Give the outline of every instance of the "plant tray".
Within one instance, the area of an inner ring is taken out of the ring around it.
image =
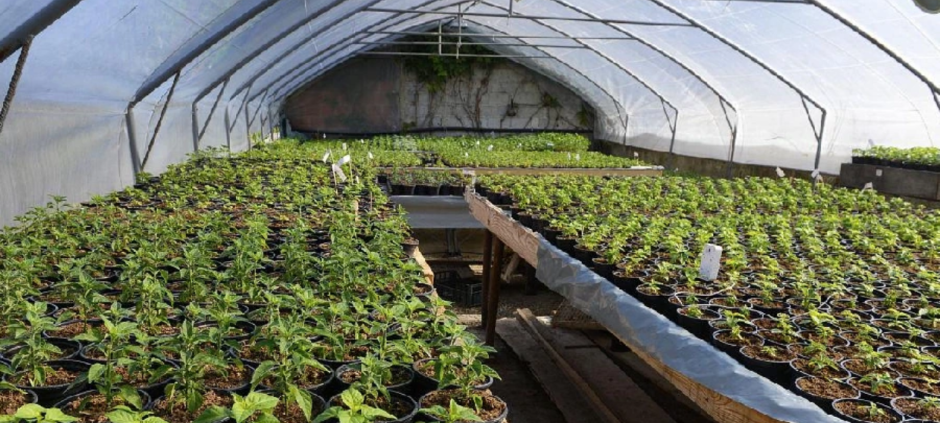
[[[465,307],[475,307],[482,305],[482,281],[475,279],[463,279],[459,277],[455,271],[443,271],[435,274],[435,287],[439,296],[443,299]]]

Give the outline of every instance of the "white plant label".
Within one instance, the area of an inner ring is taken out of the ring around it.
[[[580,161],[580,155],[578,152],[575,156],[575,159],[578,161]]]
[[[478,146],[480,145],[480,141],[478,139],[476,142],[477,147]]]
[[[350,155],[346,155],[339,160],[338,165],[341,166],[351,161],[351,157]]]
[[[566,154],[568,155],[567,156],[568,160],[571,160],[571,156],[570,152]]]
[[[325,164],[329,158],[331,153],[329,151],[325,153],[322,159],[322,160]]]
[[[639,156],[638,152],[634,152],[633,154],[634,158],[639,158]]]
[[[869,182],[865,184],[863,188],[863,192],[865,190],[873,190],[873,183],[871,182]]]
[[[372,160],[373,158],[374,160],[374,157],[372,153],[371,154],[371,150],[367,155],[368,159]]]
[[[467,157],[469,157],[469,153],[467,152],[465,152],[465,157],[469,158]]]
[[[823,177],[820,175],[818,175],[813,179],[817,182],[823,182]]]
[[[324,132],[322,135],[323,140],[324,139],[326,139],[326,135]]]
[[[331,166],[335,177],[339,179],[343,182],[346,182],[347,178],[342,169],[335,163]]]
[[[517,148],[521,149],[522,148],[522,144],[520,143],[518,143],[517,146]]]
[[[876,177],[882,177],[883,173],[883,170],[881,169],[876,169]]]
[[[780,167],[776,167],[776,172],[777,176],[781,178],[785,177],[785,173]]]
[[[346,151],[347,149],[347,143],[344,142],[342,145],[343,150]]]
[[[465,176],[475,176],[475,171],[470,169],[464,169],[463,171],[462,169],[462,174]]]
[[[712,244],[706,244],[701,256],[700,271],[700,277],[704,280],[709,281],[713,281],[717,279],[720,268],[720,262],[723,250],[722,247]]]
[[[820,177],[821,175],[819,169],[815,169],[812,173],[811,175],[813,179],[816,179]]]

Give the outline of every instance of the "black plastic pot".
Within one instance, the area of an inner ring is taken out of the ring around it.
[[[638,276],[625,276],[620,269],[612,270],[611,278],[608,280],[621,290],[631,295],[636,296],[637,288],[641,283],[643,277],[648,277],[648,273],[644,273]]]
[[[587,267],[593,267],[593,260],[598,254],[594,251],[583,247],[577,244],[573,247],[574,257]]]
[[[594,257],[589,267],[592,267],[595,273],[611,282],[614,279],[613,272],[617,267],[613,264],[608,263],[600,257]]]
[[[157,409],[158,405],[165,401],[165,396],[161,396],[149,402],[151,403],[145,409],[149,411],[154,411]],[[223,419],[213,423],[232,423],[235,421],[230,418],[225,418]],[[214,390],[225,396],[231,396],[231,392],[222,391]],[[193,417],[195,421],[195,419],[198,415]],[[161,415],[154,414],[158,417]]]
[[[497,399],[505,405],[503,413],[502,413],[496,418],[484,421],[481,421],[481,423],[500,423],[505,422],[508,415],[509,409],[509,405],[503,400],[497,396],[493,395],[493,397]],[[441,422],[440,420],[426,414],[422,413],[420,417],[421,421],[432,423]],[[424,401],[428,394],[420,396],[418,403],[420,408],[425,408]]]
[[[790,387],[791,390],[797,394],[819,406],[822,410],[830,414],[834,414],[833,405],[833,401],[840,398],[830,398],[820,397],[800,389],[798,383],[801,380],[807,380],[813,377],[799,377],[793,381]],[[860,396],[857,389],[843,382],[838,382],[838,383],[856,391],[856,397],[847,399],[858,399]]]
[[[389,393],[393,400],[403,401],[411,406],[412,410],[409,414],[400,418],[393,420],[376,420],[375,423],[410,423],[413,421],[419,410],[417,402],[410,397],[402,393],[390,390]],[[339,406],[340,402],[340,397],[337,395],[331,398],[327,404],[327,408],[334,406]],[[328,421],[336,422],[335,418]]]
[[[769,361],[748,356],[745,352],[745,347],[741,347],[739,351],[740,355],[739,361],[749,369],[761,375],[782,386],[787,386],[789,379],[789,360],[773,361]]]
[[[849,422],[856,423],[870,423],[870,421],[858,419],[844,414],[838,410],[837,405],[846,402],[850,402],[865,406],[871,406],[872,402],[860,399],[840,399],[832,402],[833,414]],[[882,406],[885,412],[893,416],[898,423],[904,420],[901,415],[891,408]]]
[[[661,285],[659,294],[653,295],[648,295],[639,289],[643,286],[642,284],[637,287],[636,298],[649,307],[664,315],[667,314],[668,307],[672,307],[667,300],[670,296],[674,295],[675,291],[671,286]]]
[[[67,348],[70,352],[62,356],[57,358],[57,360],[67,360],[76,359],[82,349],[82,345],[80,342],[62,338],[47,338],[48,342],[54,345],[65,353]],[[15,356],[22,348],[22,346],[14,346],[2,352],[2,357],[12,361]]]
[[[739,345],[728,343],[719,339],[719,334],[730,333],[730,330],[725,329],[723,330],[718,330],[712,333],[711,344],[720,350],[723,351],[733,358],[740,361],[740,350],[742,345]],[[759,340],[758,344],[763,346],[764,340],[751,333],[744,333],[743,336],[753,336]]]
[[[53,408],[57,408],[61,410],[66,414],[71,415],[78,415],[77,411],[69,409],[68,406],[71,402],[82,399],[88,396],[99,394],[99,390],[87,390],[80,393],[62,399],[55,404],[54,404]],[[151,401],[151,396],[146,392],[142,390],[137,391],[140,396],[142,406],[140,410],[145,410],[150,407]]]
[[[428,358],[416,361],[412,364],[412,368],[414,375],[412,386],[413,393],[418,397],[422,396],[429,392],[440,389],[438,380],[434,378],[426,376],[419,370],[419,366],[427,362],[435,360],[435,358]],[[485,383],[475,386],[474,389],[481,390],[489,389],[493,385],[494,381],[490,376]]]
[[[402,383],[386,386],[387,389],[407,394],[411,393],[411,387],[415,377],[415,371],[411,368],[401,365],[396,365],[395,367],[407,372],[409,376],[407,381]],[[336,385],[339,389],[340,392],[344,391],[350,387],[350,384],[343,381],[341,375],[345,372],[353,369],[356,364],[351,365],[345,365],[336,370],[335,375]]]
[[[710,321],[719,318],[720,314],[707,306],[692,305],[685,307],[679,309],[676,314],[676,323],[684,328],[694,335],[708,342],[711,339],[713,330],[709,324]],[[683,314],[681,310],[689,307],[697,307],[701,308],[704,314],[703,318],[696,318]],[[712,318],[704,318],[705,315]]]
[[[450,185],[448,186],[449,190],[449,195],[452,196],[463,196],[466,188],[464,185]],[[443,195],[445,194],[440,194]]]
[[[65,384],[49,386],[37,386],[39,387],[17,385],[17,389],[30,390],[34,392],[38,398],[37,403],[46,407],[49,407],[65,397],[82,391],[86,385],[85,381],[73,384]],[[84,362],[76,360],[59,360],[46,363],[54,369],[63,369],[76,372],[84,373],[88,371],[90,365]],[[9,376],[3,379],[8,381],[13,377]]]

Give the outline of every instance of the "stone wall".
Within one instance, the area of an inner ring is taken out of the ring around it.
[[[573,92],[549,79],[520,65],[507,61],[485,68],[475,68],[471,76],[452,80],[440,91],[432,92],[396,60],[384,58],[364,58],[354,60],[330,72],[309,84],[290,97],[285,107],[285,113],[293,129],[301,132],[378,133],[441,128],[461,128],[479,130],[593,130],[593,110]]]

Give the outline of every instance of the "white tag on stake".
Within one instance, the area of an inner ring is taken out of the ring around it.
[[[701,256],[700,271],[700,277],[706,281],[713,281],[717,279],[720,268],[720,262],[723,250],[722,247],[712,244],[706,244]]]
[[[815,169],[812,173],[811,175],[813,179],[815,179],[819,178],[821,174],[820,173],[819,169]]]
[[[491,151],[493,150],[493,146],[492,144],[487,147],[487,151]]]
[[[343,150],[346,151],[347,149],[347,143],[344,142],[342,145]]]
[[[373,158],[374,160],[374,157],[372,153],[371,154],[371,150],[367,155],[368,159],[372,160]]]
[[[329,158],[331,154],[331,152],[329,151],[325,153],[322,159],[322,160],[325,164]]]
[[[633,152],[634,159],[635,158],[639,158],[639,156],[638,152]]]
[[[776,167],[776,173],[778,177],[782,178],[786,176],[785,173],[780,167]]]
[[[342,170],[338,165],[334,163],[331,166],[335,177],[341,180],[341,182],[346,182],[347,178],[343,171]]]
[[[863,192],[865,190],[873,190],[873,183],[871,182],[869,182],[865,184],[863,188]]]
[[[341,166],[351,161],[351,156],[349,155],[345,155],[347,156],[342,157],[337,164],[340,166]]]

